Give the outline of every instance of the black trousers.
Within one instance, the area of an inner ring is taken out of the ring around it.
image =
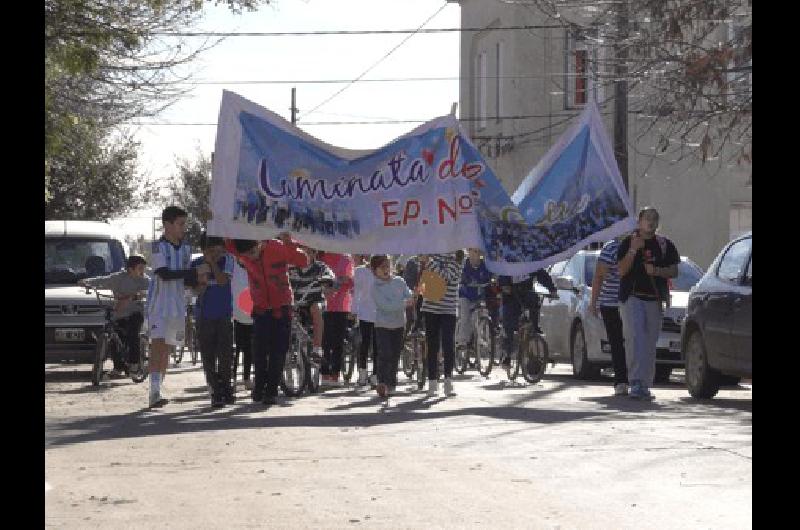
[[[405,332],[405,328],[388,329],[390,328],[375,328],[375,333],[378,349],[378,353],[376,361],[378,382],[391,386],[397,386],[397,374],[400,355],[403,345],[403,341]]]
[[[628,382],[626,357],[624,345],[623,323],[619,311],[619,307],[600,307],[601,316],[604,324],[611,349],[613,367],[614,369],[614,385],[621,383],[627,384]]]
[[[231,393],[232,350],[232,327],[230,317],[218,319],[201,319],[197,321],[196,326],[202,361],[207,383],[212,386],[214,395]]]
[[[143,314],[139,312],[135,312],[129,316],[116,321],[117,325],[122,332],[122,339],[127,346],[128,352],[128,363],[135,363],[139,361],[140,349],[140,333],[143,322]],[[115,352],[114,361],[114,365],[115,369],[123,369],[123,361],[120,357],[118,352]]]
[[[287,306],[283,306],[276,317],[270,308],[263,313],[255,316],[253,325],[254,341],[253,355],[255,374],[252,395],[253,400],[260,401],[265,395],[272,396],[277,396],[282,372],[291,337],[291,309]]]
[[[448,378],[452,377],[455,353],[455,329],[457,319],[455,315],[424,312],[427,348],[428,380],[438,380],[438,353],[441,347],[444,363],[444,375]]]
[[[343,347],[349,313],[345,312],[323,312],[324,327],[323,336],[323,350],[324,354],[323,363],[320,372],[324,375],[338,375],[341,370]]]
[[[244,323],[234,320],[234,340],[236,348],[234,354],[238,358],[240,351],[242,355],[243,376],[245,380],[250,380],[251,369],[253,362],[252,350],[253,342],[253,325]]]
[[[377,372],[377,354],[378,352],[376,344],[376,329],[373,322],[361,320],[359,322],[359,329],[361,337],[361,341],[358,360],[358,369],[367,369],[367,364],[368,354],[370,350],[372,351],[373,363],[373,372]]]

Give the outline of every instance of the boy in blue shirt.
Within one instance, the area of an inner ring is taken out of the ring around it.
[[[232,359],[232,298],[230,281],[234,267],[233,258],[225,252],[223,238],[210,236],[203,232],[200,238],[200,245],[204,255],[192,261],[191,267],[195,268],[207,263],[211,271],[207,285],[196,290],[198,294],[195,310],[195,320],[204,371],[211,394],[211,405],[216,408],[235,402],[231,383]]]

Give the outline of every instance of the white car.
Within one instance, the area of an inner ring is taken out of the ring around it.
[[[99,306],[94,293],[87,294],[86,290],[77,285],[78,280],[90,277],[107,275],[124,269],[127,251],[123,236],[107,223],[92,221],[45,221],[45,362],[72,361],[90,363],[94,361],[96,343],[94,335],[102,329],[105,323],[104,310]]]
[[[581,379],[597,378],[601,369],[612,366],[610,347],[601,318],[591,315],[588,309],[591,298],[592,280],[600,251],[579,251],[571,259],[553,264],[548,270],[558,289],[558,299],[544,299],[541,311],[540,324],[548,344],[551,359],[557,362],[572,363],[574,377]],[[657,346],[656,382],[667,382],[673,368],[682,367],[680,325],[685,318],[689,291],[703,276],[703,270],[686,257],[680,257],[679,276],[671,280],[671,305],[665,312]]]

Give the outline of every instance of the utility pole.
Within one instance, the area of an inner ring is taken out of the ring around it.
[[[294,126],[296,123],[298,108],[296,108],[296,88],[292,86],[291,93],[291,122]]]
[[[627,1],[620,1],[618,5],[616,21],[617,31],[615,46],[615,56],[614,109],[614,154],[620,170],[625,189],[630,192],[628,173],[628,86],[627,80],[628,68],[627,62],[628,56],[627,44],[628,30],[628,16]]]

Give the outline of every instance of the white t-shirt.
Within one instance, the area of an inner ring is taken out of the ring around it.
[[[377,310],[373,296],[372,291],[375,281],[375,277],[371,269],[366,264],[355,268],[354,273],[353,311],[361,321],[375,322]]]
[[[147,298],[148,319],[152,321],[153,317],[176,318],[185,318],[187,304],[184,283],[184,279],[164,280],[154,273],[150,282]],[[191,258],[191,247],[186,242],[182,242],[177,247],[163,237],[153,243],[151,260],[153,271],[166,267],[170,270],[185,270],[190,268]]]

